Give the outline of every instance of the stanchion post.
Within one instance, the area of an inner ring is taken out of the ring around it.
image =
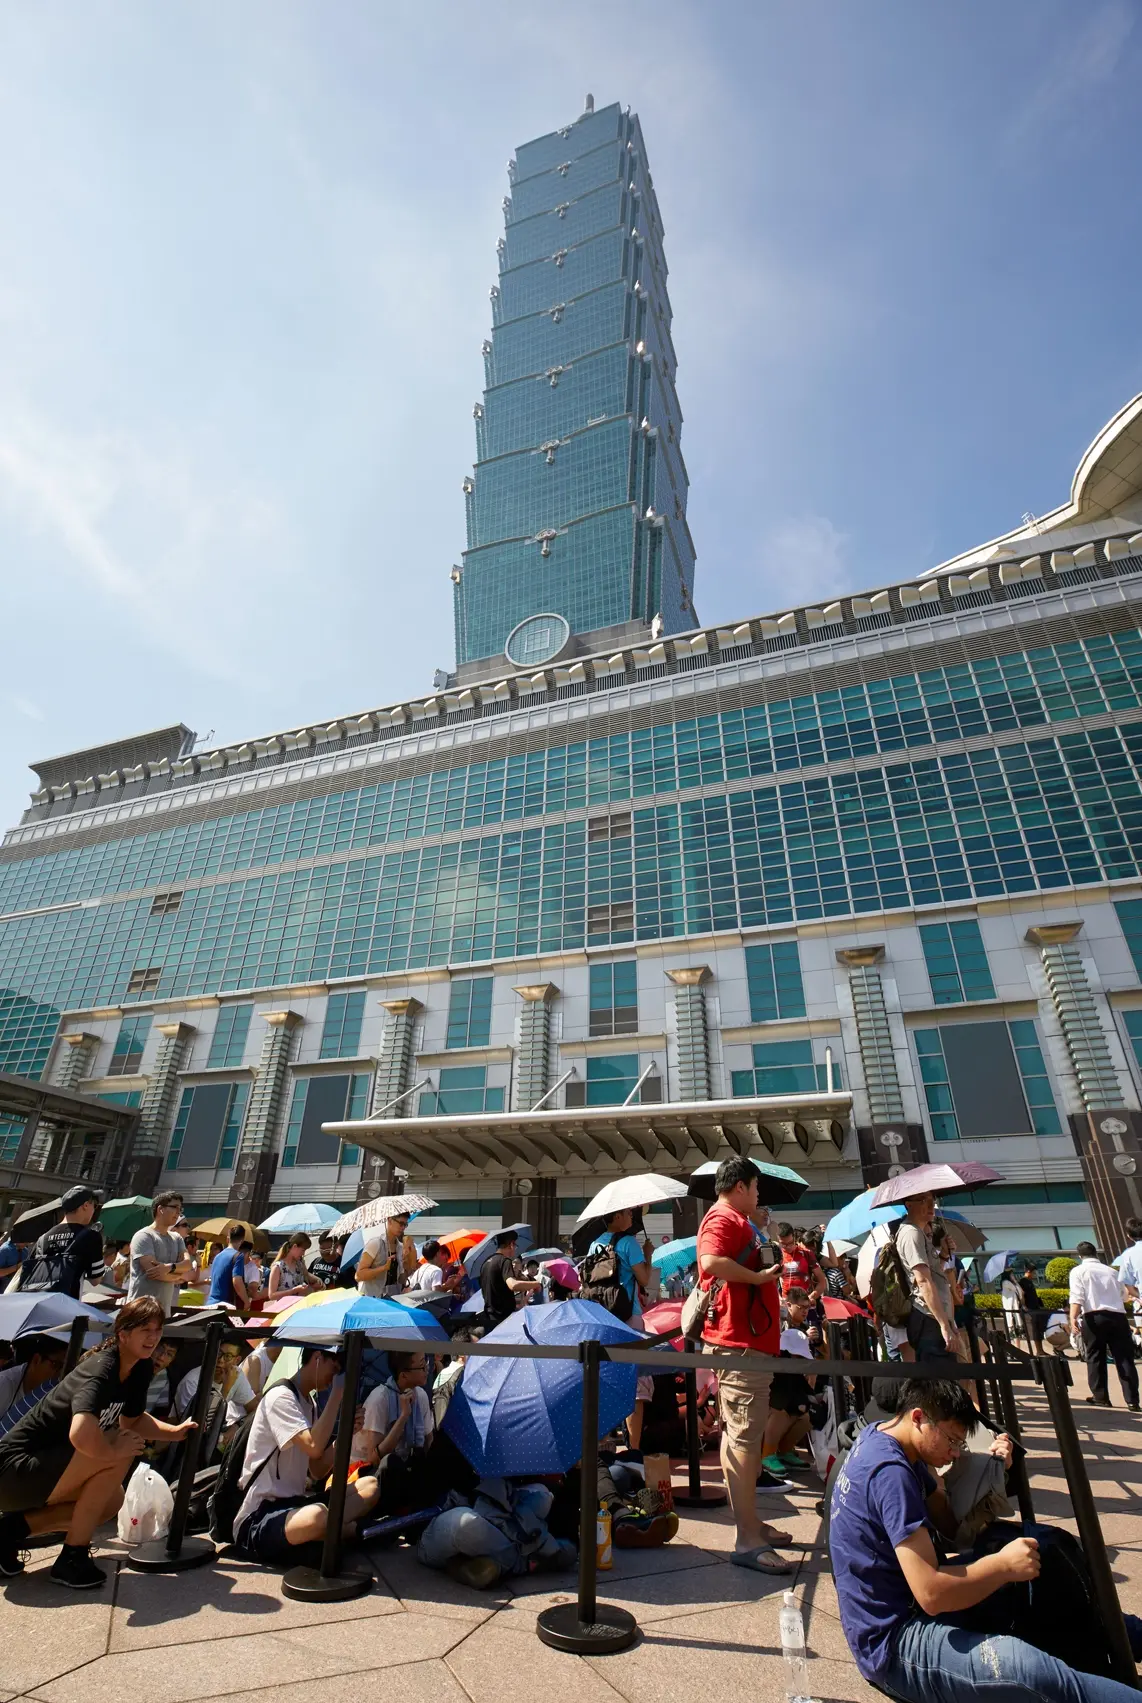
[[[853,1358],[858,1362],[867,1362],[874,1359],[867,1320],[862,1317],[854,1316],[849,1319],[850,1337],[853,1350]],[[858,1413],[862,1415],[871,1398],[871,1380],[863,1376],[854,1378],[853,1383]]]
[[[368,1593],[374,1581],[374,1571],[362,1557],[346,1560],[342,1555],[342,1532],[359,1380],[365,1337],[363,1331],[346,1332],[343,1383],[321,1560],[319,1568],[300,1566],[291,1569],[283,1576],[282,1593],[291,1599],[326,1602],[344,1601]]]
[[[1078,1529],[1078,1535],[1091,1576],[1112,1659],[1113,1677],[1126,1685],[1137,1688],[1138,1676],[1083,1456],[1074,1417],[1059,1361],[1044,1355],[1041,1364],[1044,1386]]]
[[[193,1410],[194,1429],[186,1436],[170,1526],[166,1538],[142,1544],[128,1552],[125,1563],[133,1569],[151,1572],[184,1571],[208,1563],[216,1555],[216,1546],[209,1537],[184,1535],[203,1444],[209,1410],[214,1389],[214,1377],[220,1345],[227,1321],[217,1316],[208,1323]]]
[[[629,1647],[637,1637],[638,1624],[628,1611],[609,1604],[599,1606],[597,1597],[596,1510],[597,1506],[600,1348],[597,1338],[580,1344],[580,1357],[583,1375],[580,1474],[580,1546],[577,1602],[558,1604],[541,1612],[537,1618],[537,1634],[543,1643],[565,1652],[583,1655],[615,1653]]]
[[[1021,1515],[1026,1520],[1033,1521],[1035,1516],[1025,1454],[1021,1447],[1015,1450],[1010,1475],[1014,1486]],[[1021,1433],[1013,1384],[1005,1378],[997,1381],[1003,1427],[1016,1443],[1020,1443]],[[1007,1347],[1001,1339],[995,1345],[995,1358],[1000,1369],[1005,1370],[1008,1364]]]
[[[974,1310],[968,1313],[966,1326],[972,1365],[982,1368],[979,1346],[979,1329],[977,1317]],[[991,1412],[985,1380],[980,1376],[976,1378],[977,1403],[984,1418],[990,1421]]]
[[[835,1420],[838,1425],[847,1417],[848,1407],[846,1381],[844,1377],[833,1375],[829,1381],[833,1392]],[[826,1327],[829,1358],[834,1361],[840,1361],[843,1357],[840,1326],[834,1322],[829,1322]]]
[[[85,1315],[79,1314],[72,1321],[69,1334],[68,1345],[62,1376],[66,1376],[76,1366],[83,1351],[83,1346],[88,1329],[93,1322]]]
[[[688,1368],[685,1373],[687,1446],[688,1460],[688,1486],[685,1492],[675,1492],[674,1499],[676,1505],[682,1507],[722,1507],[729,1498],[724,1490],[711,1486],[702,1486],[700,1465],[701,1449],[698,1420],[697,1373],[694,1368]],[[686,1351],[701,1351],[702,1343],[685,1341]]]

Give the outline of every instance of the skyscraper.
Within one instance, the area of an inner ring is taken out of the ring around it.
[[[460,683],[484,677],[504,661],[526,666],[644,636],[652,623],[669,633],[693,625],[694,550],[686,522],[687,478],[682,456],[662,225],[638,118],[615,104],[595,112],[591,98],[578,121],[520,147],[510,165],[498,283],[492,288],[493,329],[484,347],[486,389],[476,409],[477,464],[465,483],[468,548],[454,573],[456,653]]]

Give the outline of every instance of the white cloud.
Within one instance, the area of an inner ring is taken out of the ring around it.
[[[762,541],[758,561],[760,578],[774,601],[795,605],[838,596],[852,589],[851,576],[845,561],[847,538],[826,516],[807,515],[786,520],[773,527]]]
[[[44,719],[43,711],[32,701],[18,694],[8,694],[8,702],[20,715],[28,719],[39,721]]]

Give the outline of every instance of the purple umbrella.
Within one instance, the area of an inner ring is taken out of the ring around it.
[[[870,1203],[873,1208],[882,1207],[926,1193],[942,1195],[961,1190],[968,1190],[989,1183],[1003,1180],[1001,1174],[981,1162],[931,1163],[918,1166],[886,1180],[876,1190]]]

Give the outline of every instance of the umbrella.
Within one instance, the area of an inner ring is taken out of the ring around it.
[[[905,1208],[900,1205],[874,1208],[872,1203],[875,1189],[869,1188],[849,1202],[827,1222],[823,1237],[824,1242],[833,1243],[839,1239],[855,1242],[862,1240],[876,1226],[904,1216]]]
[[[437,1321],[422,1309],[402,1306],[391,1300],[346,1291],[334,1299],[326,1299],[322,1305],[299,1309],[277,1322],[274,1334],[290,1342],[307,1344],[334,1342],[349,1331],[360,1330],[375,1336],[392,1335],[406,1338],[411,1342],[448,1341],[448,1335]]]
[[[991,1182],[1002,1181],[1002,1175],[983,1163],[977,1162],[931,1163],[918,1166],[889,1178],[874,1190],[872,1205],[877,1208],[929,1192],[939,1195],[975,1188]]]
[[[616,1179],[601,1188],[577,1218],[577,1225],[585,1225],[588,1220],[621,1211],[687,1197],[687,1185],[679,1180],[650,1173]]]
[[[752,1160],[761,1175],[759,1186],[759,1204],[770,1206],[791,1206],[796,1204],[808,1187],[808,1182],[795,1171],[782,1165]],[[715,1198],[714,1179],[720,1166],[718,1162],[711,1161],[700,1166],[691,1174],[688,1195],[710,1201]]]
[[[79,1316],[87,1317],[104,1329],[111,1323],[107,1315],[66,1295],[54,1292],[32,1292],[26,1293],[18,1292],[0,1295],[0,1340],[13,1341],[22,1336],[45,1333],[58,1328],[70,1326],[73,1319]]]
[[[471,1357],[466,1362],[442,1427],[481,1476],[563,1473],[581,1458],[582,1366],[578,1360],[541,1360]],[[591,1337],[607,1344],[633,1344],[642,1340],[641,1334],[593,1302],[573,1301],[522,1308],[496,1327],[485,1340],[492,1343],[541,1344],[576,1347]],[[600,1366],[599,1437],[603,1437],[634,1409],[637,1367],[606,1363]]]
[[[27,1210],[16,1218],[11,1225],[10,1233],[16,1242],[34,1242],[44,1233],[53,1227],[62,1212],[62,1196]]]
[[[579,1274],[574,1264],[564,1256],[544,1263],[541,1267],[554,1281],[563,1287],[573,1290],[578,1290],[580,1283]]]
[[[223,1243],[228,1240],[231,1229],[241,1226],[244,1233],[244,1239],[250,1240],[255,1250],[261,1253],[269,1252],[269,1239],[264,1230],[255,1226],[249,1221],[235,1218],[216,1217],[202,1222],[194,1227],[195,1232],[205,1241]]]
[[[478,1281],[485,1261],[496,1251],[495,1236],[510,1230],[517,1233],[520,1253],[526,1252],[530,1245],[533,1233],[531,1227],[524,1222],[510,1226],[503,1226],[501,1230],[490,1235],[482,1242],[470,1249],[463,1259],[463,1267],[471,1280]]]
[[[976,1252],[985,1245],[986,1237],[984,1233],[959,1214],[942,1209],[939,1215],[943,1221],[953,1248],[957,1253],[968,1254]]]
[[[407,1215],[411,1217],[434,1208],[438,1202],[424,1196],[411,1194],[400,1196],[379,1196],[344,1214],[331,1226],[336,1236],[348,1235],[359,1228],[370,1228],[383,1224],[391,1217]]]
[[[448,1254],[450,1261],[459,1261],[469,1249],[485,1239],[487,1232],[473,1229],[461,1229],[453,1232],[449,1235],[439,1239],[440,1245]]]
[[[263,1305],[262,1310],[267,1316],[275,1314],[274,1323],[280,1324],[293,1313],[300,1310],[328,1304],[331,1298],[329,1290],[314,1290],[301,1297],[283,1297]],[[356,1295],[356,1290],[345,1290],[344,1295],[351,1299]]]
[[[866,1310],[857,1304],[846,1299],[826,1295],[822,1300],[822,1306],[826,1319],[838,1322],[854,1317],[868,1318]]]
[[[684,1303],[675,1299],[658,1303],[644,1313],[642,1322],[647,1335],[651,1337],[660,1336],[672,1331],[677,1333],[667,1346],[678,1352],[686,1351],[687,1344],[681,1333],[681,1316]],[[716,1373],[706,1368],[699,1368],[696,1373],[697,1391],[703,1396],[716,1379]],[[645,1373],[648,1368],[640,1367],[640,1373]]]
[[[106,1201],[98,1212],[104,1240],[118,1242],[127,1240],[137,1231],[152,1221],[152,1203],[150,1197],[138,1195]]]
[[[1018,1250],[1007,1250],[994,1255],[988,1259],[983,1269],[983,1277],[985,1282],[994,1282],[1008,1267],[1012,1262],[1018,1259]]]
[[[560,1247],[548,1247],[540,1249],[528,1248],[526,1256],[528,1262],[536,1261],[541,1264],[557,1259],[566,1258],[565,1251]]]
[[[274,1234],[284,1234],[298,1232],[313,1233],[327,1229],[339,1219],[339,1213],[335,1208],[319,1203],[308,1202],[285,1206],[263,1221],[259,1229]]]
[[[842,1238],[825,1243],[826,1252],[835,1258],[855,1252],[858,1246],[857,1242]]]
[[[471,1317],[480,1315],[484,1310],[484,1299],[481,1291],[478,1289],[465,1300],[458,1310],[460,1314]]]
[[[874,1228],[861,1249],[858,1259],[856,1274],[856,1285],[861,1296],[868,1297],[871,1285],[871,1280],[877,1252],[883,1247],[889,1238],[889,1231],[886,1225],[881,1225]]]
[[[653,1252],[651,1263],[664,1276],[668,1276],[695,1263],[697,1258],[697,1236],[691,1236],[670,1241]]]

